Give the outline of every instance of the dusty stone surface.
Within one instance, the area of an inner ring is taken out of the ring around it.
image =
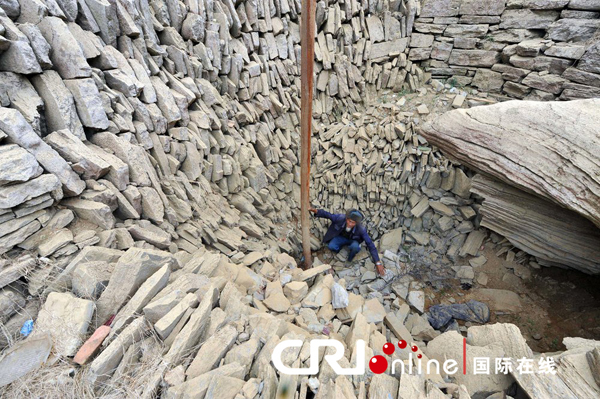
[[[58,293],[51,293],[39,313],[34,331],[35,335],[47,333],[52,336],[54,350],[61,355],[66,356],[73,356],[77,351],[83,342],[94,311],[94,303],[89,300],[80,299],[69,293],[60,294]]]
[[[506,389],[513,381],[511,376],[493,373],[484,376],[470,374],[464,375],[462,373],[455,376],[456,381],[460,384],[464,384],[471,396],[491,394],[497,389]],[[452,359],[457,358],[462,355],[463,337],[455,331],[451,331],[443,334],[433,339],[428,345],[424,352],[431,358],[442,362],[446,359]],[[489,357],[490,359],[503,358],[505,353],[500,345],[492,345],[485,347],[475,347],[467,344],[467,369],[473,370],[475,357]]]

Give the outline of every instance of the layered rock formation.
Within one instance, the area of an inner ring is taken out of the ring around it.
[[[445,153],[474,169],[494,177],[527,192],[523,193],[484,179],[478,180],[473,191],[487,199],[483,209],[484,219],[482,223],[493,230],[505,235],[518,247],[541,258],[545,262],[565,265],[594,274],[600,273],[598,245],[600,218],[600,181],[597,175],[600,165],[597,148],[600,137],[597,127],[600,102],[596,99],[548,103],[511,101],[487,107],[452,111],[423,126],[422,133],[429,141],[443,149]],[[557,204],[572,211],[562,210]],[[526,193],[535,193],[541,199]]]
[[[560,207],[555,204],[506,184],[478,175],[473,179],[472,191],[485,199],[480,210],[482,217],[482,225],[504,236],[514,245],[530,254],[535,255],[539,264],[563,267],[567,266],[591,274],[600,274],[600,231],[593,223],[576,213]]]
[[[444,149],[452,157],[474,169],[480,170],[524,190],[534,193],[580,214],[600,226],[600,180],[597,175],[600,165],[597,149],[600,134],[597,128],[600,99],[550,103],[512,101],[485,107],[452,111],[441,116],[423,127],[423,133],[430,142]]]

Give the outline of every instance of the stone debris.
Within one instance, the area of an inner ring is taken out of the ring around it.
[[[309,288],[307,283],[302,281],[297,281],[293,282],[289,282],[282,288],[286,298],[289,300],[292,305],[296,304],[301,303],[308,293]]]
[[[409,304],[415,308],[415,309],[421,313],[425,312],[424,311],[425,305],[425,299],[424,292],[422,291],[410,291],[407,299]]]
[[[143,317],[138,317],[127,326],[116,339],[111,342],[107,347],[103,349],[97,357],[91,362],[87,377],[90,384],[99,384],[104,381],[108,380],[121,361],[126,351],[132,344],[141,340],[149,331],[148,327]]]
[[[51,293],[48,297],[41,310],[36,321],[36,325],[32,336],[37,336],[43,334],[49,334],[52,338],[55,352],[64,356],[74,356],[82,343],[83,343],[94,311],[94,304],[91,300],[80,299],[69,293]]]
[[[3,387],[39,368],[46,362],[51,352],[53,341],[49,335],[41,335],[41,336],[23,341],[16,344],[3,354],[2,359],[0,359],[0,387]]]
[[[30,255],[23,255],[17,258],[9,260],[7,259],[0,260],[0,289],[5,287],[19,279],[35,269],[37,265],[34,257]]]
[[[110,263],[103,261],[94,261],[92,262],[83,262],[77,265],[73,271],[71,277],[71,283],[73,292],[79,297],[89,299],[98,299],[108,284],[111,275],[114,270],[114,263]]]

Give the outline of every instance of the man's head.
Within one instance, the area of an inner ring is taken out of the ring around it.
[[[352,209],[346,212],[346,229],[348,230],[353,228],[358,224],[360,224],[364,218],[363,214],[357,210],[356,209]]]

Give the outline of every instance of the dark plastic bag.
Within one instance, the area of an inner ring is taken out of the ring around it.
[[[435,305],[429,308],[428,315],[428,319],[431,325],[434,329],[438,330],[450,323],[454,319],[475,322],[481,324],[487,323],[490,318],[490,311],[487,305],[481,302],[473,300],[463,304],[439,305]]]

